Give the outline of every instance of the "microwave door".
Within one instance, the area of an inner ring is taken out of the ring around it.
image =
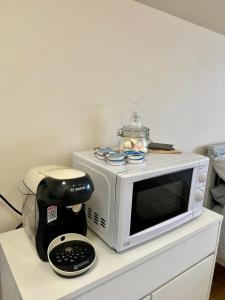
[[[172,218],[180,215],[188,211],[189,199],[192,181],[193,168],[168,174],[136,182],[134,182],[133,187],[132,207],[130,229],[130,236],[168,220]]]

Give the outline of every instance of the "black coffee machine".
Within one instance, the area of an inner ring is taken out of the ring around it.
[[[67,233],[78,233],[85,236],[87,231],[87,225],[85,212],[83,203],[89,200],[94,190],[93,183],[89,175],[78,170],[72,169],[62,166],[53,166],[43,166],[31,169],[24,180],[24,188],[23,193],[26,197],[23,209],[23,222],[24,228],[29,238],[36,249],[39,256],[43,261],[47,261],[47,249],[51,241],[58,236]]]

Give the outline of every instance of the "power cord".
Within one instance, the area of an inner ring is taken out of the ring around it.
[[[0,198],[13,210],[18,214],[21,216],[22,216],[22,213],[19,211],[11,204],[5,199],[5,197],[0,194]],[[21,223],[15,228],[18,229],[24,224]]]
[[[21,227],[22,227],[23,223],[21,223],[15,228],[18,229]]]
[[[5,199],[5,197],[0,194],[0,198],[13,210],[18,214],[21,216],[22,216],[22,213],[19,211],[11,204]]]

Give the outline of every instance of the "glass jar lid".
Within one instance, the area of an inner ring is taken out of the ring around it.
[[[136,127],[127,126],[123,126],[122,128],[118,130],[118,136],[123,137],[139,138],[140,137],[144,138],[149,139],[149,128],[145,127],[135,128]]]

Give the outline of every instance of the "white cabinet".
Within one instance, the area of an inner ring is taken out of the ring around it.
[[[179,276],[153,293],[151,300],[191,300],[206,300],[208,299],[211,275],[213,269],[214,261],[214,256],[212,255],[207,258]]]
[[[96,235],[89,231],[88,236],[95,246],[97,257],[95,265],[87,272],[76,278],[70,279],[61,278],[52,270],[49,264],[41,261],[32,247],[23,229],[8,232],[0,235],[0,275],[1,285],[0,300],[36,300],[43,299],[54,300],[58,299],[77,300],[138,300],[142,299],[149,300],[208,300],[216,256],[222,217],[215,213],[205,209],[201,216],[190,222],[155,239],[121,253],[117,253],[111,249],[100,239]]]

